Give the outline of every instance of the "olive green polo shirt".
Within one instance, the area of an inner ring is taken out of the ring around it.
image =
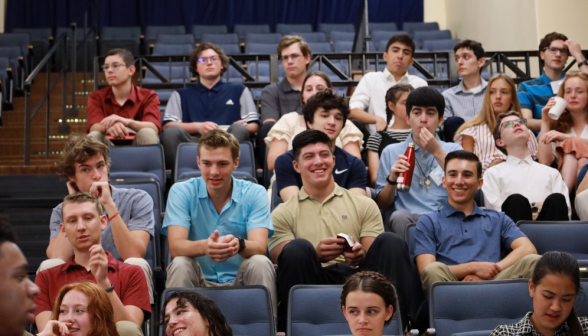
[[[272,219],[274,226],[274,236],[269,239],[268,244],[269,251],[284,241],[289,241],[299,238],[308,240],[315,248],[322,239],[335,236],[341,232],[353,236],[358,242],[363,237],[375,237],[384,232],[381,214],[375,202],[370,198],[349,191],[335,184],[335,189],[322,203],[305,192],[304,187],[299,191],[297,197],[293,197],[287,202],[279,205],[272,213]],[[323,266],[345,261],[342,255],[330,262],[322,264]]]

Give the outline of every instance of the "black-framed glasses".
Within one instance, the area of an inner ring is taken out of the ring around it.
[[[211,63],[215,63],[219,61],[220,59],[220,57],[218,56],[212,56],[210,57],[202,57],[198,58],[198,62],[201,63],[208,63],[210,61]]]
[[[125,68],[126,66],[126,64],[122,63],[115,63],[111,64],[106,64],[102,65],[102,67],[103,71],[107,71],[111,68],[114,70],[112,71],[116,71],[120,68],[124,66]]]
[[[545,50],[549,50],[551,53],[555,54],[559,51],[562,56],[566,56],[569,55],[569,50],[566,48],[546,47]]]
[[[505,128],[513,127],[518,125],[519,126],[525,125],[527,124],[527,120],[525,119],[514,119],[516,120],[512,120],[506,121],[501,123],[500,128],[501,126],[501,130]]]

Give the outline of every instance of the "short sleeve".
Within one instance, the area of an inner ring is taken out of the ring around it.
[[[501,218],[501,241],[503,249],[506,248],[510,248],[511,244],[517,239],[521,237],[527,237],[520,230],[513,221],[513,220],[501,212],[496,212]]]
[[[35,283],[39,288],[39,295],[35,297],[35,303],[37,307],[35,313],[35,317],[40,313],[46,311],[52,311],[52,307],[50,297],[49,284],[47,278],[47,272],[41,271],[43,272],[39,272],[35,278]]]
[[[279,102],[277,90],[279,89],[278,85],[273,84],[264,88],[261,94],[261,116],[262,122],[268,119],[280,120]]]
[[[298,174],[295,170],[293,166],[293,162],[290,155],[287,153],[281,155],[276,159],[275,166],[276,185],[278,193],[283,189],[290,186],[294,186],[301,187],[298,183],[297,178]]]
[[[153,211],[153,201],[150,195],[146,192],[142,190],[134,190],[134,195],[132,195],[133,201],[131,211],[131,218],[127,224],[129,231],[140,230],[148,232],[153,236],[154,234],[155,223]]]
[[[531,96],[529,92],[526,83],[522,82],[518,87],[518,91],[517,94],[521,108],[525,108],[530,110],[533,111],[533,108]]]
[[[159,108],[160,102],[157,93],[149,89],[149,93],[143,104],[142,119],[139,121],[148,121],[154,123],[160,132],[162,131],[161,116],[161,112]],[[139,90],[139,88],[136,89]]]
[[[87,112],[88,120],[87,127],[88,132],[93,124],[100,123],[106,116],[104,110],[103,101],[100,97],[100,91],[96,91],[91,93],[88,97]]]
[[[253,188],[248,190],[247,194],[251,193],[251,204],[249,210],[247,225],[247,231],[257,228],[265,228],[269,230],[268,237],[271,237],[274,233],[269,202],[268,200],[267,193],[263,187],[258,185],[253,185]]]
[[[259,123],[259,115],[255,104],[252,97],[250,90],[246,87],[245,87],[242,93],[240,98],[241,118],[245,123],[249,123],[254,122]]]
[[[379,148],[382,140],[382,136],[379,132],[375,132],[369,136],[366,146],[367,149],[373,151],[377,153],[379,152]]]
[[[174,225],[181,226],[189,230],[190,230],[191,226],[190,203],[191,201],[186,193],[184,192],[182,184],[174,184],[169,192],[165,216],[162,228],[162,234],[167,235],[167,227]]]
[[[61,214],[62,203],[55,207],[52,211],[52,212],[50,220],[50,240],[56,238],[58,235],[60,231],[60,225],[63,221]]]
[[[476,126],[472,126],[465,129],[460,133],[455,135],[454,138],[454,143],[461,145],[462,145],[463,139],[463,135],[466,135],[476,139],[478,133],[476,129]]]
[[[338,137],[340,140],[343,147],[350,142],[358,142],[360,151],[364,150],[363,149],[363,134],[351,121],[347,120],[345,124]]]
[[[271,214],[274,227],[274,234],[268,241],[268,250],[270,251],[277,246],[283,242],[292,240],[296,239],[293,230],[292,225],[295,219],[292,215],[291,211],[287,207],[292,205],[290,201],[280,204]]]
[[[361,225],[360,238],[367,237],[376,237],[380,234],[384,232],[382,217],[379,208],[373,200],[368,198],[363,199],[365,202],[362,207],[365,209],[364,216],[363,220]]]
[[[295,134],[294,135],[295,129],[300,117],[297,112],[291,112],[282,116],[272,127],[270,131],[264,140],[266,144],[266,146],[270,146],[271,141],[276,140],[285,140],[290,144]]]
[[[416,242],[415,251],[415,256],[423,254],[430,254],[436,256],[437,252],[437,240],[434,229],[433,220],[429,215],[422,215],[419,219],[416,225],[416,233],[415,238]]]
[[[181,98],[178,92],[174,91],[170,97],[164,113],[163,120],[162,124],[164,125],[169,122],[183,122],[183,118],[181,104]]]
[[[144,272],[139,266],[131,265],[123,265],[128,269],[128,273],[126,275],[126,279],[121,279],[121,293],[119,293],[119,297],[123,305],[126,306],[130,305],[135,306],[143,310],[146,319],[148,319],[151,314],[151,308],[148,288]]]
[[[348,184],[346,188],[349,189],[356,188],[365,189],[367,181],[367,170],[365,164],[359,159],[349,154],[348,155],[352,158],[351,167],[349,175],[350,177]]]

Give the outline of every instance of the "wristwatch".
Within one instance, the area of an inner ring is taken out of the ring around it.
[[[583,60],[585,61],[580,62],[576,65],[578,65],[578,69],[579,68],[584,65],[588,65],[588,59]]]
[[[539,210],[537,205],[536,202],[532,202],[531,205],[532,214],[533,213],[537,213]]]
[[[238,253],[241,253],[246,247],[245,243],[245,239],[241,238],[239,238],[239,248]]]
[[[397,181],[392,181],[389,179],[390,175],[387,177],[386,176],[386,181],[391,185],[395,186],[397,185]]]

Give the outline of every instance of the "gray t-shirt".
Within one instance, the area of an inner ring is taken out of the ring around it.
[[[112,198],[122,219],[130,231],[140,230],[148,232],[152,237],[154,234],[154,228],[153,201],[148,193],[142,190],[136,189],[116,188],[112,186]],[[101,237],[101,242],[104,250],[109,252],[116,260],[123,261],[118,252],[115,245],[109,220],[107,226],[102,232]],[[62,206],[62,202],[58,206],[53,209],[50,222],[50,239],[55,238],[59,233],[60,229],[60,225],[63,221],[61,214]]]
[[[285,77],[281,82],[272,84],[265,87],[261,94],[261,118],[263,123],[267,119],[271,119],[278,120],[285,114],[295,111],[300,115],[302,111],[301,92],[293,88]]]

